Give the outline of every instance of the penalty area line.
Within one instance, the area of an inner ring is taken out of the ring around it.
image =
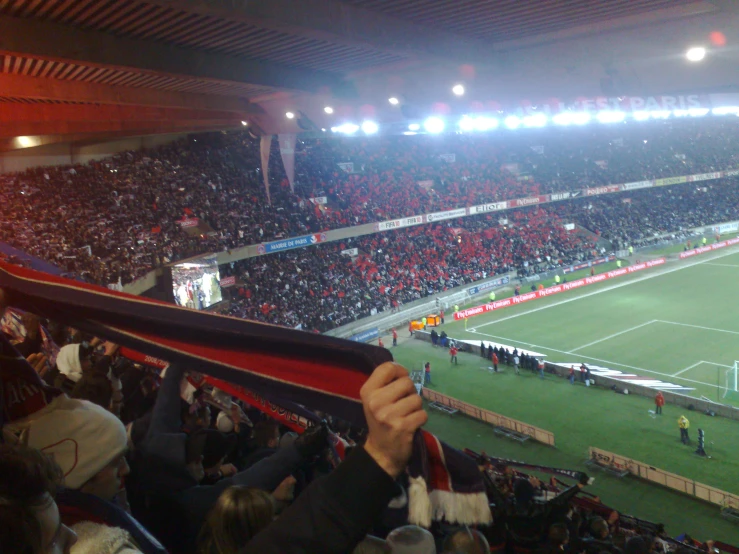
[[[477,334],[504,341],[525,345],[533,348],[551,351],[566,355],[571,355],[577,358],[582,358],[602,363],[643,372],[650,373],[668,378],[674,378],[679,380],[715,388],[720,388],[719,386],[682,377],[675,377],[675,375],[648,369],[602,359],[566,351],[526,342],[515,339],[477,332]]]

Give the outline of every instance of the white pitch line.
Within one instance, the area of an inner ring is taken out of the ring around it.
[[[547,350],[567,355],[573,356],[607,364],[630,369],[654,374],[669,378],[674,378],[674,375],[620,363],[583,355],[535,344],[506,337],[496,336],[488,334],[477,332],[478,334],[508,342],[516,343],[539,349]],[[715,388],[720,388],[719,386],[681,377],[677,377],[676,379],[688,382]]]
[[[693,369],[693,368],[703,364],[705,362],[701,360],[702,361],[697,362],[686,368],[675,373],[674,376],[676,376],[688,371],[688,370]]]
[[[657,320],[652,320],[639,325],[638,325],[622,331],[589,343],[573,349],[570,351],[572,352],[609,340],[616,337],[633,331],[646,326],[657,322]]]
[[[722,267],[739,268],[739,265],[726,264],[722,264],[716,263],[705,262],[705,265],[718,266]]]
[[[739,253],[735,250],[730,252],[725,252],[708,260],[702,261],[697,261],[666,270],[661,272],[657,272],[646,275],[620,283],[614,284],[595,291],[559,301],[505,317],[486,323],[478,324],[475,328],[479,328],[503,322],[512,319],[562,305],[571,302],[577,301],[592,296],[634,284],[643,281],[706,263],[710,261]]]
[[[671,321],[661,320],[657,320],[658,322],[663,323],[681,326],[695,328],[705,330],[725,333],[730,334],[739,335],[739,331],[734,331],[716,328],[707,327],[703,326]]]

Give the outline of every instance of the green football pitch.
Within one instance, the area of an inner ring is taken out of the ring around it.
[[[694,389],[687,394],[724,402],[727,370],[739,357],[739,302],[733,289],[739,275],[739,253],[736,249],[716,252],[516,306],[469,319],[466,331],[462,322],[448,322],[442,327],[451,337],[476,341],[488,340],[545,354],[549,362],[586,363],[659,379]],[[431,362],[434,390],[554,432],[556,449],[529,442],[523,445],[495,437],[490,427],[463,417],[432,414],[428,428],[455,446],[484,450],[489,453],[537,463],[582,469],[590,445],[614,452],[727,491],[739,494],[739,422],[691,411],[684,412],[691,421],[692,447],[680,444],[677,420],[684,410],[667,404],[663,416],[652,416],[653,400],[633,395],[626,396],[601,388],[588,388],[551,375],[542,380],[525,370],[518,377],[509,367],[496,374],[489,373],[487,361],[471,354],[459,354],[459,365],[451,366],[447,353],[423,341],[405,340],[391,351],[396,359],[410,369],[420,369],[425,362]],[[665,522],[672,533],[688,532],[700,537],[739,543],[739,525],[720,519],[719,508],[631,477],[620,480],[599,472],[592,491],[617,508],[637,516]],[[694,455],[697,428],[705,429],[708,459]]]

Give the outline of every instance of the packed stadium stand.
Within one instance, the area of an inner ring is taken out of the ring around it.
[[[472,0],[271,0],[267,2],[136,0],[9,0],[0,2],[0,516],[0,554],[364,554],[739,554],[739,541],[687,521],[650,521],[601,499],[586,461],[571,469],[538,464],[535,453],[554,446],[554,436],[524,452],[532,458],[519,462],[490,451],[464,449],[459,435],[429,432],[484,424],[476,438],[503,452],[505,437],[525,443],[531,435],[460,414],[492,412],[449,398],[441,420],[427,413],[432,362],[401,366],[382,342],[381,330],[398,342],[396,324],[375,328],[372,342],[338,339],[330,334],[373,317],[394,317],[413,334],[427,325],[407,315],[411,305],[451,309],[439,296],[483,292],[494,303],[494,282],[510,284],[505,295],[547,296],[542,277],[595,276],[598,264],[612,264],[620,275],[649,266],[639,260],[646,248],[661,244],[696,256],[699,237],[722,249],[720,223],[739,233],[739,100],[733,37],[739,36],[739,3],[680,0],[573,0],[542,5]],[[472,357],[486,377],[499,371],[491,342],[452,339],[442,328],[407,348],[433,348],[453,368]],[[544,384],[546,355],[500,346],[501,363]],[[591,391],[590,370],[582,363],[579,387],[572,367],[567,392]],[[683,494],[661,491],[679,507],[695,499]],[[726,502],[720,515],[739,520],[739,505]],[[639,498],[653,514],[675,508]],[[672,324],[735,335],[736,331],[665,321]],[[715,367],[729,387],[730,366]],[[699,428],[701,459],[708,460]],[[521,392],[520,404],[536,400]]]

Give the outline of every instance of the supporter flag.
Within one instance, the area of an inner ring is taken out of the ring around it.
[[[265,396],[273,396],[323,410],[360,425],[365,425],[359,392],[367,377],[380,363],[393,360],[389,350],[361,343],[308,333],[185,308],[61,278],[0,262],[0,285],[9,296],[9,304],[75,327],[151,356],[182,364],[190,369],[246,387]]]

